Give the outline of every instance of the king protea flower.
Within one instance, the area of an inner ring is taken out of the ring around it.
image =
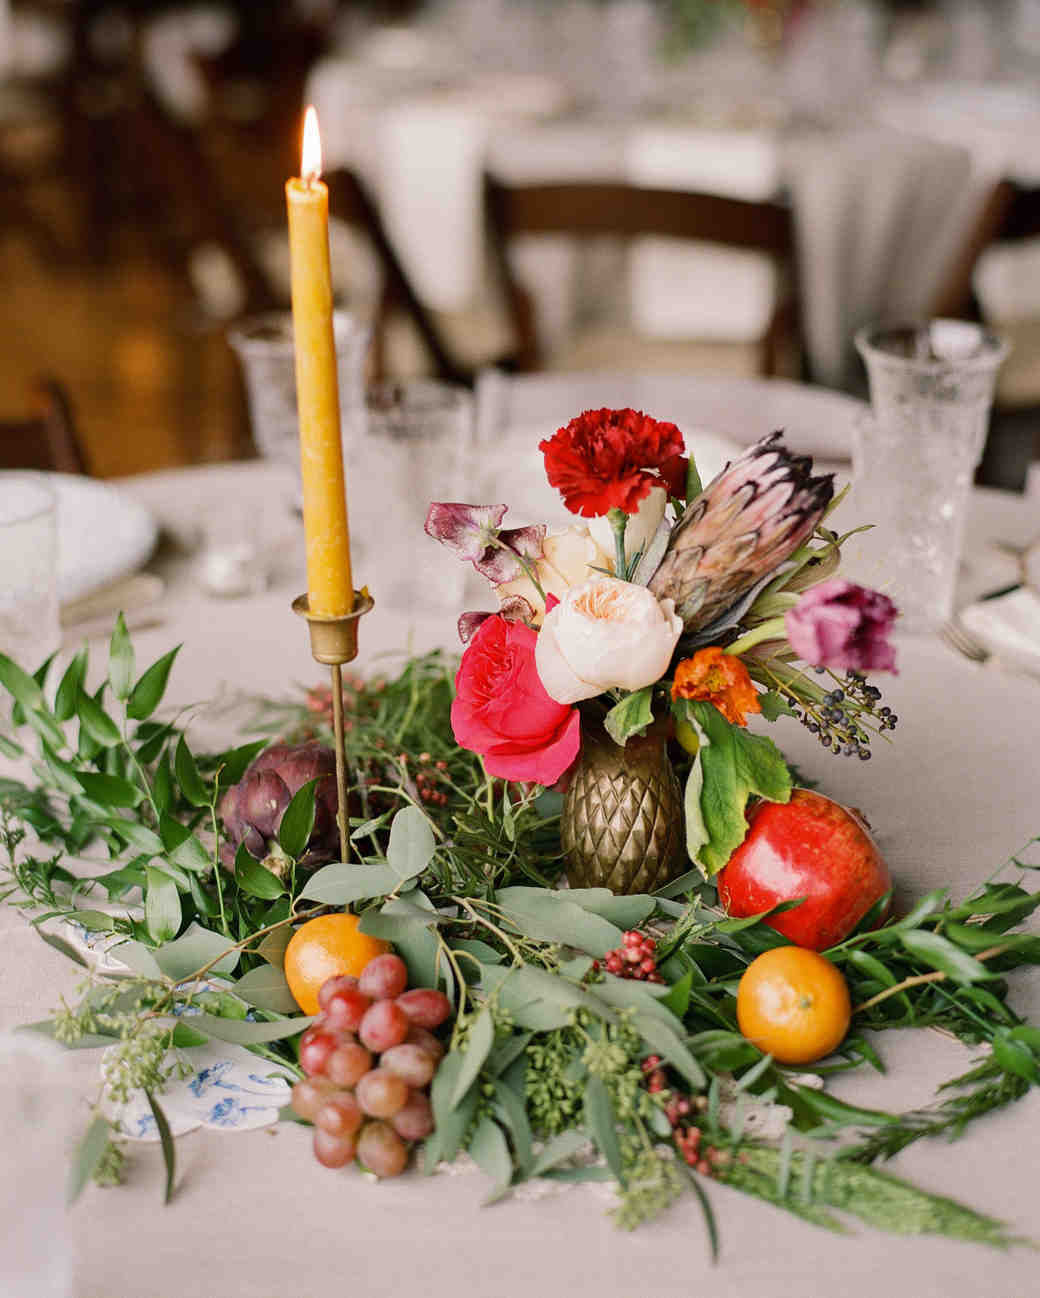
[[[810,536],[833,496],[833,475],[811,477],[811,458],[791,455],[782,444],[780,431],[757,442],[728,466],[688,506],[670,536],[665,556],[649,586],[658,599],[671,598],[688,632],[711,623],[754,586],[768,576]]]

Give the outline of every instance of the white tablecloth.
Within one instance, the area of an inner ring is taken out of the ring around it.
[[[306,1130],[292,1125],[250,1133],[196,1132],[178,1141],[178,1187],[171,1206],[162,1207],[159,1149],[135,1146],[129,1183],[121,1190],[88,1189],[69,1218],[78,1253],[76,1298],[275,1298],[320,1298],[332,1285],[371,1298],[419,1292],[519,1298],[642,1292],[673,1298],[709,1293],[715,1298],[800,1298],[834,1285],[851,1298],[874,1298],[879,1291],[916,1298],[1018,1298],[1036,1291],[1036,1256],[1022,1249],[1007,1256],[942,1240],[902,1240],[864,1231],[849,1239],[832,1236],[722,1187],[709,1187],[723,1240],[720,1265],[711,1269],[696,1206],[684,1201],[659,1223],[630,1235],[616,1232],[596,1191],[577,1188],[552,1199],[479,1208],[487,1188],[480,1174],[423,1179],[415,1173],[379,1186],[316,1165]],[[834,796],[867,811],[905,899],[948,882],[960,893],[983,878],[1040,829],[1035,743],[1040,724],[1040,686],[968,664],[936,641],[901,644],[900,675],[886,686],[886,699],[902,718],[892,747],[881,744],[870,766],[831,757],[794,723],[781,722],[774,734],[790,756]],[[321,679],[289,601],[303,586],[302,543],[283,546],[284,565],[269,593],[241,601],[217,601],[200,594],[185,560],[161,564],[169,581],[166,623],[135,636],[139,663],[185,641],[168,690],[172,705],[212,698],[223,685],[284,696],[295,683]],[[1040,1158],[1040,1098],[1033,1092],[1024,1102],[972,1127],[959,1144],[921,1141],[896,1159],[894,1171],[1007,1219],[1021,1234],[1038,1234],[1033,1175]],[[232,493],[272,520],[284,518],[284,482],[278,471],[260,462],[166,472],[126,480],[124,488],[170,525],[222,505]],[[885,1033],[879,1043],[891,1072],[834,1081],[836,1092],[855,1101],[905,1108],[928,1102],[937,1083],[966,1068],[972,1054],[935,1033]],[[45,1017],[78,981],[78,971],[32,933],[19,914],[0,910],[4,976],[0,981],[0,1028]],[[358,563],[357,578],[370,583],[378,605],[361,624],[361,668],[385,651],[452,642],[456,608],[422,621],[381,607],[379,562]],[[973,494],[967,554],[974,557],[987,539],[1025,541],[1036,527],[1035,513],[1022,500],[989,490]],[[96,1089],[96,1055],[79,1051],[68,1056],[68,1079],[84,1097]],[[1013,1002],[1023,1013],[1040,1014],[1040,978],[1017,979]]]

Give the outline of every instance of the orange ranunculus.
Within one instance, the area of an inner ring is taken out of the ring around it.
[[[692,657],[677,664],[671,696],[676,699],[703,700],[712,703],[730,723],[745,727],[747,714],[761,712],[758,696],[743,662],[715,645],[698,650]]]

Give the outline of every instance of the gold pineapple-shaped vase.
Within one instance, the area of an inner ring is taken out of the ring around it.
[[[631,737],[623,748],[615,743],[600,725],[583,731],[581,754],[563,804],[561,834],[570,885],[577,887],[604,886],[619,894],[650,892],[681,874],[686,867],[683,830],[682,791],[667,755],[665,727],[655,725],[643,738]]]

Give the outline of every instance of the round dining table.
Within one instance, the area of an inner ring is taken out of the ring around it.
[[[74,1298],[320,1298],[324,1295],[525,1298],[576,1294],[796,1298],[827,1292],[873,1298],[880,1292],[907,1298],[1020,1298],[1040,1290],[1040,1261],[1027,1246],[1004,1252],[936,1237],[897,1237],[864,1228],[837,1236],[721,1185],[708,1185],[722,1246],[713,1266],[700,1212],[688,1195],[654,1223],[627,1234],[614,1226],[603,1186],[520,1193],[483,1208],[490,1186],[476,1170],[375,1182],[355,1171],[328,1171],[315,1162],[307,1129],[285,1123],[238,1133],[202,1128],[177,1139],[177,1178],[171,1201],[164,1206],[162,1159],[158,1144],[133,1143],[124,1186],[87,1188],[66,1217],[75,1259]],[[878,744],[873,762],[838,761],[793,720],[783,719],[770,732],[799,769],[839,801],[864,809],[897,882],[898,906],[937,886],[962,896],[1040,833],[1040,681],[967,661],[935,636],[899,638],[899,672],[885,684],[885,698],[901,719],[892,744]],[[198,705],[193,724],[204,735],[227,726],[240,693],[283,698],[323,679],[290,601],[304,588],[303,542],[284,471],[262,461],[166,471],[123,480],[119,487],[152,510],[164,537],[151,566],[167,584],[153,623],[133,634],[139,665],[183,642],[164,707]],[[953,1196],[1006,1221],[1017,1235],[1040,1239],[1034,1170],[1040,1165],[1040,1093],[1033,1089],[1021,1102],[972,1124],[958,1141],[919,1140],[893,1160],[891,1170],[932,1191]],[[930,1103],[940,1082],[966,1071],[978,1053],[935,1031],[888,1031],[874,1040],[888,1070],[838,1074],[828,1083],[835,1094],[856,1103],[903,1111]],[[47,1017],[81,980],[81,972],[37,937],[19,911],[0,910],[5,976],[0,982],[0,1030]],[[204,591],[192,546],[207,517],[232,503],[246,509],[268,535],[278,556],[266,590],[242,598],[217,598]],[[377,539],[359,536],[355,578],[371,587],[376,609],[360,623],[360,670],[386,670],[395,656],[453,642],[457,607],[415,613],[379,602],[386,575]],[[971,499],[960,598],[976,598],[994,575],[994,543],[1025,544],[1040,530],[1036,501],[979,488]],[[84,1122],[98,1082],[98,1053],[84,1049],[66,1055],[68,1081]],[[739,390],[768,430],[774,395],[790,426],[798,392],[762,383]],[[1020,1013],[1040,1019],[1040,975],[1027,971],[1015,976],[1011,1002]],[[805,434],[817,415],[847,423],[855,403],[832,404],[805,390]]]

